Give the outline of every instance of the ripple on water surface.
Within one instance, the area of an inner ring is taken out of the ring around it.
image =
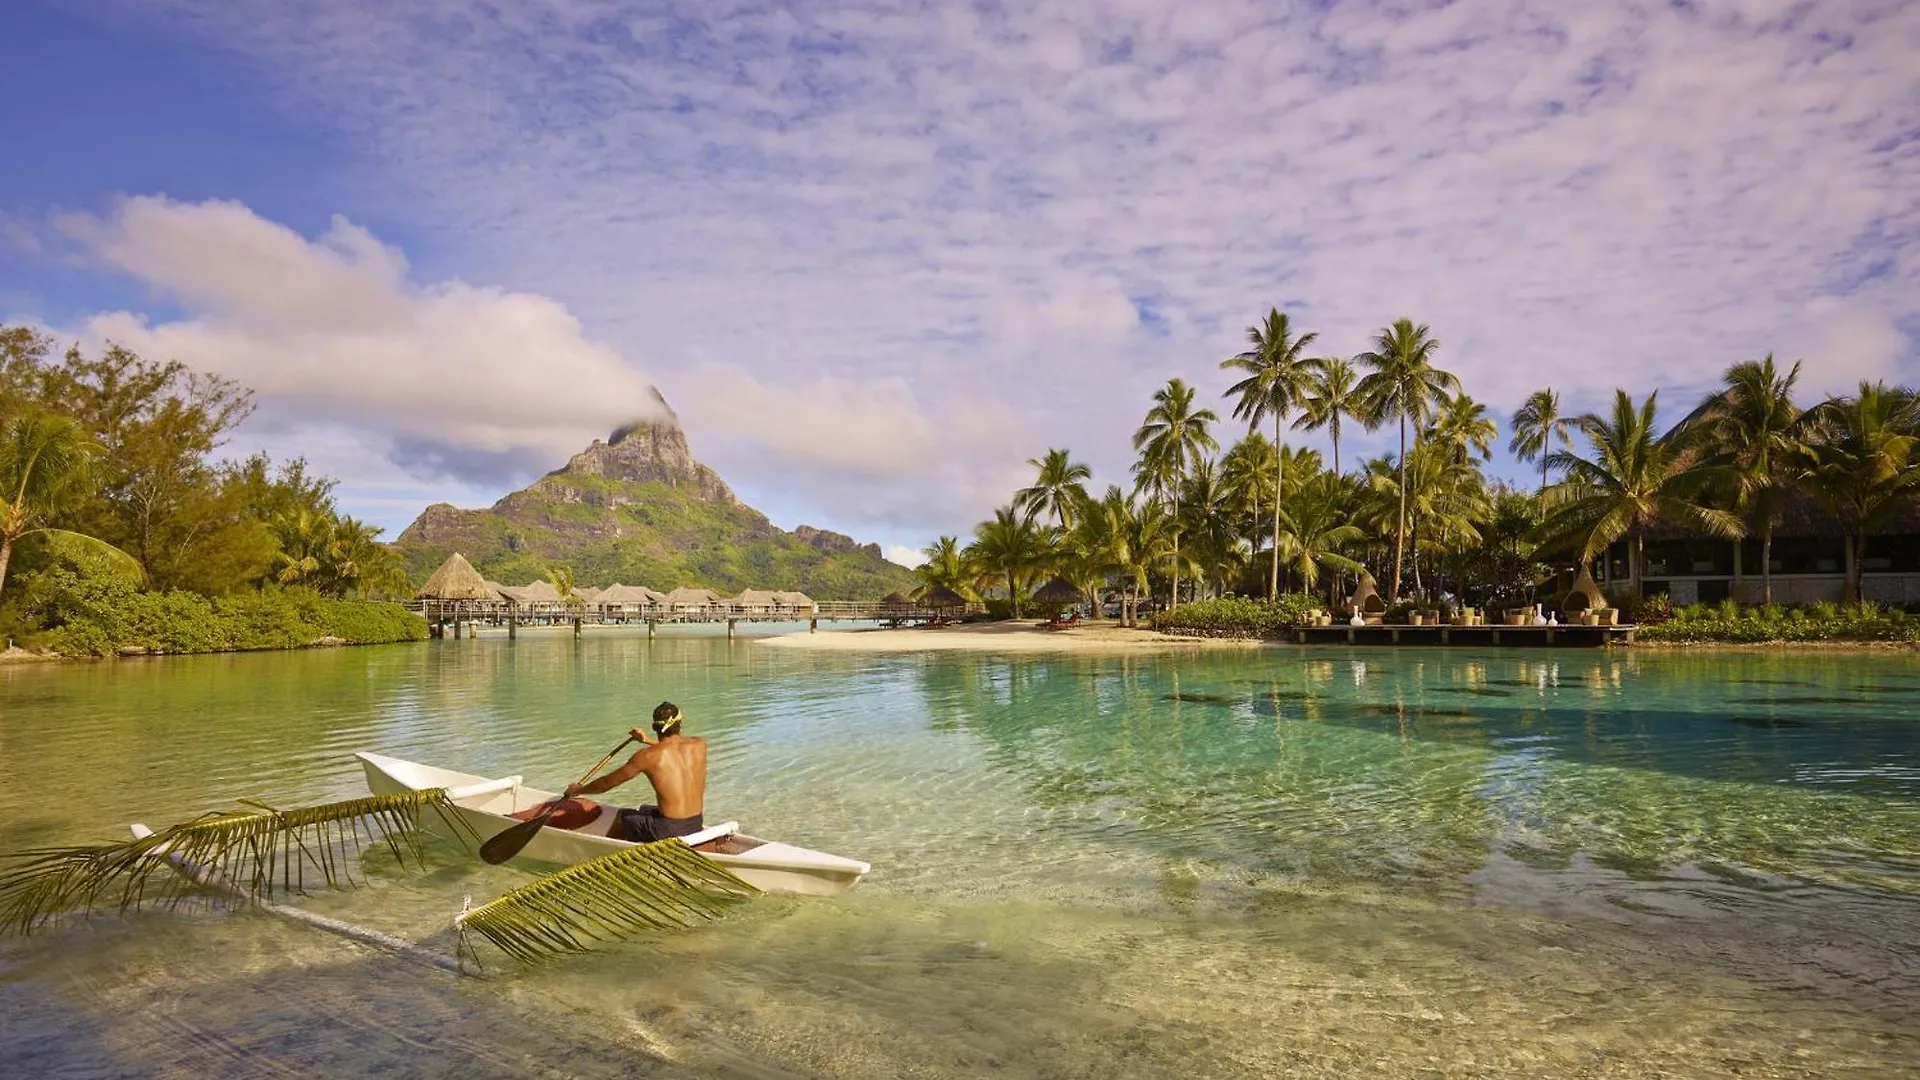
[[[11,1016],[0,1065],[75,1074],[484,1073],[823,1075],[1435,1075],[1896,1075],[1913,1070],[1920,999],[1920,748],[1909,694],[1917,667],[1905,658],[1293,650],[1072,659],[778,653],[724,640],[611,635],[0,670],[0,847],[109,836],[127,820],[173,821],[247,797],[293,804],[360,793],[352,751],[368,749],[559,787],[665,698],[713,745],[709,816],[873,862],[870,880],[837,901],[759,900],[720,924],[467,988],[260,917],[150,914],[0,946],[0,1004]],[[438,848],[430,875],[404,875],[369,855],[365,889],[310,897],[307,906],[443,944],[450,912],[526,879]]]

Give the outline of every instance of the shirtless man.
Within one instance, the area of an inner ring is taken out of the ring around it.
[[[642,843],[691,834],[701,830],[708,746],[703,738],[681,735],[681,712],[672,702],[662,702],[653,712],[652,728],[659,740],[648,745],[644,732],[636,727],[629,733],[644,746],[619,767],[587,782],[568,785],[561,806],[549,820],[550,826],[577,830],[600,825],[603,807],[577,796],[602,794],[644,773],[656,793],[657,804],[619,811],[615,820],[605,825],[607,836]],[[540,812],[544,805],[513,815],[526,819]]]

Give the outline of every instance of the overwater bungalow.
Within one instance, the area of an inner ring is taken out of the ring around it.
[[[671,591],[663,599],[663,603],[673,615],[700,615],[725,602],[717,593],[710,589],[681,587]]]

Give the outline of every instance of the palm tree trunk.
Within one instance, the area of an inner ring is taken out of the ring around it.
[[[1632,536],[1629,561],[1629,591],[1636,597],[1643,597],[1643,538],[1637,527]]]
[[[1843,602],[1857,604],[1862,601],[1862,568],[1864,548],[1864,531],[1848,536],[1847,541],[1847,552],[1846,571]]]
[[[1330,425],[1333,453],[1334,473],[1336,477],[1341,475],[1339,446],[1340,442],[1340,428],[1339,415],[1337,411],[1331,416]]]
[[[1173,532],[1173,543],[1170,570],[1171,584],[1168,610],[1172,611],[1177,607],[1180,578],[1179,573],[1179,547],[1180,533],[1176,528]]]
[[[1015,578],[1013,566],[1010,562],[1006,567],[1006,578],[1012,618],[1018,620],[1021,616],[1019,605],[1019,592]]]
[[[1404,563],[1404,553],[1407,527],[1406,516],[1406,418],[1403,412],[1400,418],[1400,449],[1398,467],[1398,484],[1399,492],[1397,525],[1394,562],[1394,571],[1389,583],[1388,604],[1397,603]]]
[[[1762,522],[1762,557],[1763,603],[1769,605],[1773,604],[1773,597],[1771,585],[1771,559],[1770,555],[1773,526],[1770,518]]]
[[[1280,415],[1277,409],[1275,413],[1276,483],[1276,495],[1273,506],[1273,524],[1272,541],[1273,545],[1268,596],[1269,600],[1277,596],[1279,568],[1280,507],[1282,502],[1284,483],[1284,456],[1280,451]]]
[[[0,594],[3,594],[6,580],[7,569],[15,539],[11,536],[7,536],[0,540]]]

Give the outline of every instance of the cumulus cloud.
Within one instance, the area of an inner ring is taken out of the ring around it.
[[[496,480],[554,463],[624,420],[659,414],[653,387],[611,347],[591,339],[564,305],[544,296],[452,282],[413,284],[403,254],[342,217],[312,240],[232,202],[180,203],[160,197],[122,199],[106,217],[70,216],[59,222],[63,231],[99,260],[146,283],[181,306],[186,317],[160,322],[126,311],[97,314],[84,325],[87,337],[118,342],[146,356],[173,358],[234,379],[256,391],[270,424],[322,419],[358,428],[391,442],[401,461],[455,477]]]
[[[507,4],[163,0],[125,8],[246,54],[270,74],[284,107],[377,157],[418,200],[403,211],[460,223],[461,261],[476,276],[562,299],[608,341],[637,352],[674,401],[714,386],[852,410],[887,433],[822,432],[822,445],[771,432],[727,470],[735,484],[926,532],[961,528],[1006,494],[993,488],[1045,445],[1069,445],[1113,478],[1152,384],[1176,374],[1216,391],[1218,361],[1271,303],[1291,312],[1333,352],[1358,352],[1373,329],[1402,314],[1431,324],[1472,392],[1502,410],[1549,382],[1577,409],[1597,405],[1613,386],[1698,388],[1732,361],[1805,349],[1809,385],[1920,374],[1904,327],[1920,316],[1920,165],[1911,131],[1920,106],[1920,5],[1736,0],[1620,5],[1471,0],[1294,5],[1282,10],[1246,0],[1106,0],[997,7],[848,3],[625,5],[552,0]],[[925,492],[876,470],[875,449],[929,465]],[[392,279],[383,257],[343,237],[340,259]]]
[[[926,559],[921,549],[897,544],[886,547],[885,556],[887,560],[908,568],[915,568],[925,563]]]

